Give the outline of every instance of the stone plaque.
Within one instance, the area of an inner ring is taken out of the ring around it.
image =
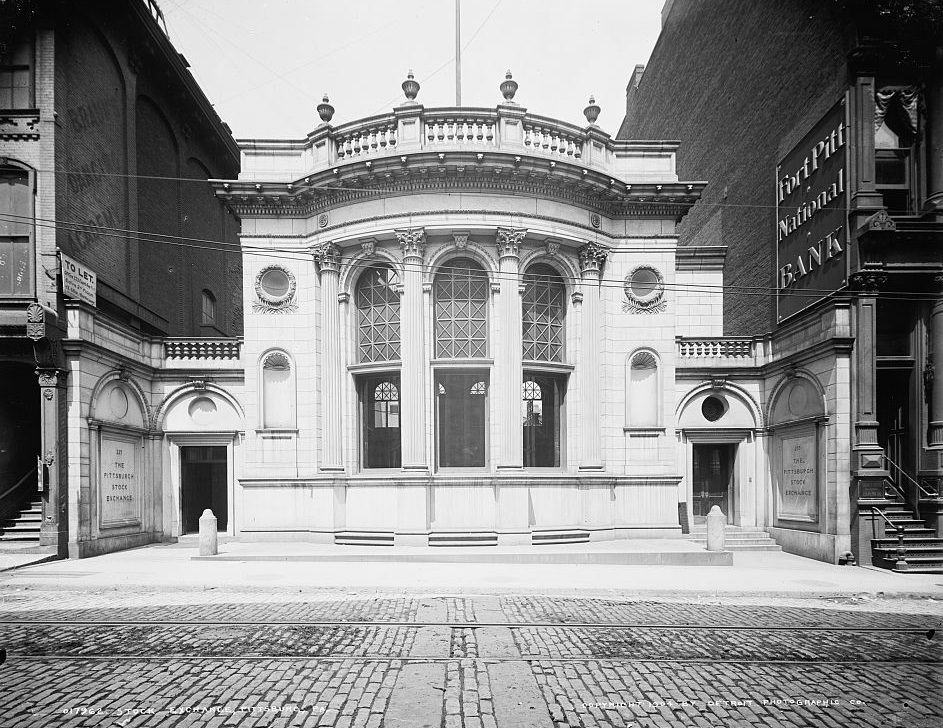
[[[141,518],[142,496],[140,458],[142,444],[140,438],[118,436],[111,434],[103,434],[101,439],[100,458],[100,500],[99,519],[102,528],[123,526],[140,524]]]
[[[784,437],[781,442],[782,450],[781,464],[777,486],[777,515],[780,520],[814,522],[818,521],[818,490],[815,434],[811,433],[792,437]]]

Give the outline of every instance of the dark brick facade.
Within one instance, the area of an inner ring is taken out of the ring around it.
[[[775,327],[774,296],[739,291],[737,287],[773,288],[775,279],[775,174],[777,162],[841,96],[848,82],[845,68],[846,34],[842,24],[825,3],[797,0],[761,4],[751,0],[675,0],[637,89],[630,83],[627,99],[627,113],[618,137],[636,139],[677,139],[682,145],[678,160],[679,178],[709,181],[703,197],[680,226],[680,245],[728,245],[725,273],[724,326],[726,335],[751,335],[764,333]]]
[[[129,3],[126,12],[113,13],[108,3],[62,3],[52,17],[56,32],[56,106],[60,122],[55,146],[59,172],[57,190],[58,246],[99,273],[100,307],[143,326],[148,331],[175,336],[240,335],[243,322],[223,303],[218,305],[215,326],[201,326],[201,292],[209,290],[220,303],[229,301],[232,287],[241,288],[241,257],[238,251],[237,222],[216,200],[206,178],[234,178],[238,173],[238,152],[227,129],[221,124],[186,69],[184,62],[148,15],[144,3]],[[85,225],[111,229],[87,231]]]

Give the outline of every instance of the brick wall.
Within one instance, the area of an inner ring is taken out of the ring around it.
[[[640,83],[631,93],[619,138],[664,138],[681,140],[677,167],[680,178],[709,181],[703,198],[679,227],[680,245],[720,244],[729,246],[724,282],[733,286],[774,286],[775,261],[775,168],[780,157],[840,98],[846,84],[843,31],[825,4],[805,0],[759,3],[754,0],[676,0]],[[773,297],[759,297],[726,290],[724,300],[725,334],[740,335],[764,333],[774,327],[775,303]],[[723,209],[722,226],[717,224],[717,209]]]

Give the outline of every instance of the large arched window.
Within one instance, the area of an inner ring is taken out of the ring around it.
[[[524,278],[524,292],[522,303],[523,359],[533,361],[545,361],[562,362],[564,358],[566,302],[564,283],[557,271],[545,264],[536,264],[528,268]]]
[[[654,354],[648,351],[638,351],[629,360],[627,376],[627,425],[631,427],[659,427],[660,421],[658,363]]]
[[[359,346],[359,362],[391,361],[400,359],[400,296],[398,290],[398,276],[389,265],[376,265],[365,270],[358,281],[356,291],[356,303],[358,312]]]
[[[488,355],[488,318],[487,314],[489,283],[487,275],[479,264],[469,258],[456,258],[448,261],[436,275],[434,285],[434,301],[436,358],[482,358]]]
[[[262,368],[262,426],[266,429],[293,428],[295,424],[294,397],[291,364],[287,355],[282,352],[271,352],[263,359]]]

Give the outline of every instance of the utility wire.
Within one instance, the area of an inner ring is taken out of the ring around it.
[[[278,246],[254,246],[206,239],[186,237],[59,221],[36,217],[38,227],[60,229],[69,232],[92,233],[114,238],[149,243],[170,245],[225,253],[264,256],[278,259],[311,262],[312,251]],[[667,291],[766,297],[779,292],[778,288],[766,286],[735,286],[723,284],[663,282],[662,287]],[[397,264],[404,270],[417,270],[422,273],[447,271],[475,276],[468,268],[444,265],[436,266],[424,263],[409,263],[402,261]],[[931,292],[889,290],[881,292],[881,296],[898,300],[936,300],[938,294]],[[492,278],[527,282],[535,277],[525,271],[516,273],[496,270],[490,274],[482,270],[481,276]],[[801,297],[820,297],[835,293],[834,289],[800,289],[788,291],[790,296]],[[350,263],[357,262],[368,267],[385,264],[382,260],[364,260],[342,255],[337,257],[339,263]],[[602,278],[599,287],[623,289],[625,284],[620,281]],[[583,279],[558,273],[560,281],[581,285]],[[19,216],[12,220],[0,213],[0,222],[21,222],[32,219]],[[202,245],[196,243],[211,243]]]

